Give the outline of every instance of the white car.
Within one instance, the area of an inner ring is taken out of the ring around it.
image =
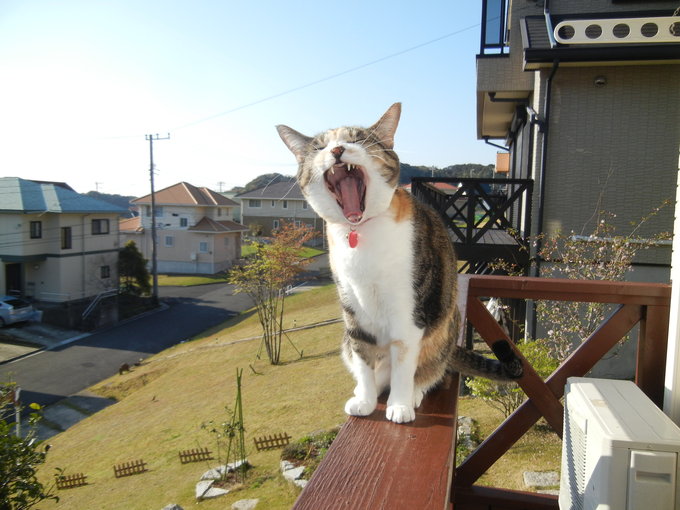
[[[19,322],[27,321],[31,319],[35,316],[35,310],[29,302],[17,297],[9,296],[2,296],[0,299],[0,327]]]

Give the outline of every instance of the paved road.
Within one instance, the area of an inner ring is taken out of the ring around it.
[[[0,381],[15,380],[22,389],[22,401],[49,405],[75,394],[96,383],[116,373],[123,363],[133,363],[163,350],[222,322],[233,315],[252,306],[248,298],[241,294],[233,295],[233,287],[225,283],[191,287],[161,287],[160,294],[161,300],[168,305],[166,309],[93,334],[69,344],[49,350],[0,366]]]

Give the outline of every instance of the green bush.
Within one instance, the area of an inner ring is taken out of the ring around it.
[[[325,456],[330,446],[339,432],[339,428],[335,428],[329,430],[316,432],[287,445],[282,452],[281,458],[305,466],[305,476],[308,477],[313,473]]]
[[[47,450],[37,438],[37,424],[40,418],[40,406],[32,403],[29,407],[34,411],[29,415],[28,428],[23,437],[16,435],[15,431],[16,425],[9,420],[14,413],[13,397],[16,387],[14,383],[0,384],[0,510],[24,510],[32,508],[43,500],[59,500],[52,492],[53,487],[45,488],[37,478],[36,474],[38,466],[44,463]]]
[[[490,406],[498,410],[507,418],[520,406],[525,399],[525,395],[521,388],[515,383],[501,383],[484,378],[468,378],[465,383],[473,396],[480,398]],[[548,377],[559,366],[560,361],[551,355],[551,348],[547,340],[539,339],[534,341],[525,341],[517,345],[524,356],[542,378]]]

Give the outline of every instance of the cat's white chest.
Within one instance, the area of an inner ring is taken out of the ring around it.
[[[351,231],[348,225],[328,225],[331,249],[329,254],[332,267],[341,286],[347,303],[354,311],[359,322],[365,329],[380,338],[394,335],[402,319],[411,320],[414,307],[414,293],[412,283],[413,259],[413,224],[409,221],[395,222],[391,217],[376,217],[356,228],[356,245],[352,248],[349,237]]]

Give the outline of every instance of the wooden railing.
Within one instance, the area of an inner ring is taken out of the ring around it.
[[[432,207],[439,213],[450,232],[460,260],[493,260],[504,257],[509,247],[528,253],[526,249],[530,234],[533,181],[526,179],[468,179],[446,178],[412,178],[412,193],[416,198]],[[437,183],[450,184],[456,188],[444,193],[434,185]]]
[[[384,416],[384,399],[370,417],[348,419],[324,460],[295,504],[295,509],[380,509],[517,510],[558,509],[557,498],[553,496],[475,486],[474,482],[543,416],[559,436],[562,432],[563,408],[560,400],[568,377],[585,375],[613,346],[639,324],[636,382],[658,406],[662,404],[671,285],[621,282],[603,282],[515,277],[461,275],[459,285],[459,305],[469,321],[489,345],[500,340],[508,340],[506,334],[485,308],[480,298],[489,297],[608,303],[616,304],[616,309],[608,319],[566,359],[544,382],[516,348],[525,365],[525,373],[518,382],[528,399],[484,441],[458,468],[454,468],[457,412],[458,376],[454,376],[447,385],[427,396],[412,423],[399,425],[387,421]]]

